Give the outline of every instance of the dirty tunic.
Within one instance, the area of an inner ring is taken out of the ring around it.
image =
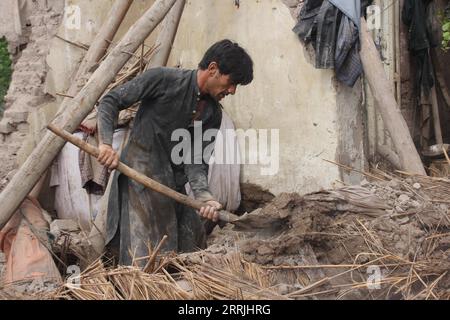
[[[203,131],[210,129],[219,129],[222,115],[220,104],[209,96],[201,97],[197,82],[197,70],[187,70],[167,68],[154,68],[110,92],[100,101],[98,118],[99,136],[102,143],[111,144],[114,129],[120,111],[140,101],[141,103],[136,115],[129,139],[122,153],[120,160],[134,169],[179,192],[184,193],[184,185],[189,182],[196,198],[203,201],[212,200],[207,181],[208,165],[199,155],[192,152],[192,157],[196,157],[197,162],[176,164],[171,160],[172,149],[181,142],[172,140],[172,133],[177,129],[187,129],[194,138],[194,121],[201,121]],[[167,197],[149,189],[116,171],[113,182],[108,204],[106,243],[119,249],[119,264],[131,264],[133,258],[148,256],[148,245],[155,247],[165,235],[169,236],[161,251],[191,252],[206,245],[204,226],[195,210],[179,204]],[[212,141],[200,141],[201,151],[206,148]],[[195,142],[193,137],[190,142],[192,147]]]

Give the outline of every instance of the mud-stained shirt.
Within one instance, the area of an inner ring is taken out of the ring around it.
[[[196,198],[203,201],[213,199],[208,187],[208,159],[203,157],[203,150],[211,149],[211,138],[203,139],[203,135],[195,135],[194,131],[198,132],[200,124],[202,133],[209,129],[219,129],[222,115],[221,105],[210,96],[201,96],[197,81],[197,70],[186,70],[170,68],[154,68],[106,94],[99,104],[98,121],[99,138],[101,143],[111,144],[114,130],[120,111],[140,101],[140,105],[134,120],[129,139],[122,152],[120,160],[132,168],[173,189],[182,192],[186,183],[189,182]],[[129,201],[127,194],[135,194],[142,201],[139,221],[147,222],[145,215],[151,218],[153,212],[162,212],[166,214],[156,222],[168,226],[161,230],[149,223],[148,229],[150,233],[156,234],[152,242],[158,241],[159,233],[173,234],[177,232],[172,222],[176,219],[173,211],[174,203],[168,202],[167,197],[158,195],[153,191],[132,180],[127,183],[129,192],[120,189],[118,181],[121,174],[115,172],[108,204],[107,227],[107,243],[113,238],[120,224],[122,232],[129,233],[134,231],[122,226],[121,211],[126,210],[129,217],[136,216],[133,209],[124,209],[124,203]],[[177,240],[167,243],[168,249],[176,250]],[[190,144],[195,153],[179,148]],[[180,154],[184,161],[179,162]],[[183,144],[182,139],[189,139]],[[185,161],[189,156],[192,161]]]
[[[141,105],[136,115],[128,144],[122,154],[121,160],[135,169],[143,173],[150,173],[147,168],[151,164],[138,161],[144,158],[152,163],[150,167],[166,167],[171,166],[175,174],[175,182],[177,189],[189,181],[197,198],[204,200],[212,198],[208,189],[207,178],[208,167],[206,161],[199,161],[199,154],[193,154],[189,164],[176,164],[171,161],[163,163],[159,162],[161,156],[156,156],[154,152],[161,152],[167,155],[167,160],[171,160],[171,156],[175,146],[179,145],[178,135],[173,133],[178,129],[184,129],[188,130],[192,139],[192,146],[199,141],[194,141],[194,118],[198,127],[200,121],[203,133],[209,129],[219,129],[222,115],[221,105],[209,96],[201,96],[197,81],[197,70],[186,70],[170,68],[155,68],[147,71],[141,75],[105,95],[99,104],[98,125],[100,142],[111,145],[114,129],[117,124],[118,115],[120,111],[140,101]],[[138,152],[142,154],[137,160],[130,157],[130,152],[134,153]],[[201,141],[203,151],[212,141]],[[199,101],[202,107],[199,112]]]

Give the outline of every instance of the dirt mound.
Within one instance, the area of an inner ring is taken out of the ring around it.
[[[251,213],[253,219],[260,221],[263,229],[250,232],[235,231],[230,227],[215,231],[208,251],[212,254],[224,254],[235,250],[241,253],[244,260],[263,266],[272,276],[273,282],[292,298],[313,297],[322,298],[397,299],[450,298],[450,276],[446,273],[450,266],[450,217],[448,196],[450,189],[450,181],[445,179],[384,177],[384,181],[311,194],[302,197],[297,194],[282,194],[263,208]]]

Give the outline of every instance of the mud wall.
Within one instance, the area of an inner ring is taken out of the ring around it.
[[[255,63],[255,80],[249,86],[238,88],[237,94],[224,100],[223,104],[226,111],[232,116],[238,128],[246,129],[279,129],[279,173],[273,176],[261,176],[261,168],[268,166],[247,164],[243,166],[243,181],[263,186],[275,194],[285,191],[308,192],[332,186],[336,180],[351,178],[342,177],[337,167],[322,160],[342,160],[348,165],[361,168],[361,158],[363,153],[362,124],[357,111],[360,107],[358,94],[347,93],[336,89],[333,71],[316,69],[309,63],[309,59],[301,43],[291,30],[295,24],[293,16],[296,4],[289,0],[290,9],[280,0],[248,1],[241,1],[239,10],[233,5],[234,1],[215,1],[213,6],[203,0],[192,0],[187,3],[169,62],[172,65],[181,65],[187,68],[195,68],[208,46],[218,40],[229,38],[236,41],[248,50]],[[343,142],[341,138],[342,130],[346,130],[351,139]],[[344,100],[338,105],[338,94]],[[355,128],[360,131],[355,136],[352,130]],[[350,151],[361,156],[351,156]],[[358,85],[353,90],[359,91]],[[344,108],[346,112],[339,114]],[[352,124],[349,131],[348,123]]]
[[[257,164],[246,164],[242,166],[242,181],[258,185],[276,195],[283,191],[305,193],[333,186],[339,179],[348,182],[358,182],[362,177],[344,174],[338,167],[323,160],[337,161],[360,170],[364,164],[363,139],[363,128],[360,113],[360,101],[361,95],[359,84],[352,89],[342,88],[335,82],[333,70],[316,70],[310,62],[310,56],[292,31],[299,1],[276,0],[240,1],[240,8],[235,7],[234,1],[222,1],[188,0],[185,8],[169,61],[169,66],[180,66],[186,68],[196,68],[204,52],[212,43],[225,38],[235,40],[248,50],[255,63],[255,80],[251,85],[239,88],[235,96],[227,98],[223,104],[239,129],[268,130],[268,156],[273,161],[264,163],[261,159],[257,159]],[[37,102],[30,107],[32,115],[24,115],[26,125],[33,123],[33,129],[23,125],[23,134],[32,133],[19,154],[19,163],[25,159],[42,133],[43,125],[52,118],[62,98],[56,94],[66,92],[77,65],[84,54],[83,50],[55,37],[45,43],[49,48],[45,64],[47,68],[43,83],[43,91],[52,101]],[[74,30],[64,14],[57,30],[58,35],[65,39],[85,45],[89,45],[106,17],[113,0],[60,0],[66,9],[71,6],[78,6],[81,13],[80,27]],[[154,1],[135,0],[115,40],[119,39],[131,25]],[[270,139],[271,130],[279,130],[279,163],[269,152],[275,151],[275,139]],[[268,169],[271,164],[276,173],[272,175],[263,175],[261,169]],[[147,44],[153,44],[154,34],[148,39]],[[247,151],[242,144],[241,153],[245,155]]]

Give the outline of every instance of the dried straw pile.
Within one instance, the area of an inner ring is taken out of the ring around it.
[[[136,266],[128,267],[106,268],[99,259],[80,275],[80,285],[66,284],[61,288],[47,297],[54,299],[103,300],[179,300],[240,299],[244,300],[261,299],[285,299],[287,298],[270,289],[267,273],[255,265],[241,261],[238,254],[221,259],[216,266],[201,262],[186,264],[182,256],[166,256],[159,261],[151,272],[145,272]]]

